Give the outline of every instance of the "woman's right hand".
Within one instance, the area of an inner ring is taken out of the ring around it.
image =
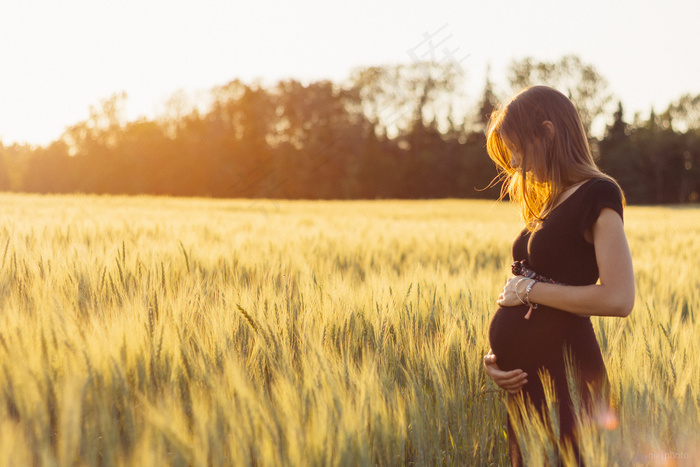
[[[527,373],[520,369],[509,371],[501,371],[496,363],[496,357],[492,350],[490,349],[488,354],[484,356],[483,362],[486,373],[495,383],[497,385],[511,394],[515,394],[519,392],[522,387],[527,383]]]

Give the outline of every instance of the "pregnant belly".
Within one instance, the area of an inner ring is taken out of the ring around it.
[[[491,321],[489,329],[489,338],[491,347],[497,358],[497,362],[501,370],[507,371],[520,368],[528,372],[535,372],[540,365],[551,360],[553,356],[561,354],[565,325],[567,320],[566,313],[559,310],[544,307],[540,307],[533,311],[529,319],[523,319],[529,308],[525,306],[498,308]]]

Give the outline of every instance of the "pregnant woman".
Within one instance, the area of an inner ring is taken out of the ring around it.
[[[588,407],[595,399],[604,400],[608,382],[602,355],[589,316],[628,316],[634,304],[634,277],[631,257],[623,226],[623,195],[617,183],[598,169],[592,157],[582,123],[572,102],[560,92],[546,86],[535,86],[523,90],[492,114],[487,134],[487,152],[505,176],[504,193],[520,205],[525,226],[513,243],[513,276],[507,282],[497,301],[499,307],[492,319],[489,331],[491,350],[484,358],[486,373],[501,387],[507,390],[509,407],[521,396],[539,409],[545,400],[540,371],[545,369],[551,377],[559,405],[560,438],[571,442],[577,455],[575,418],[566,377],[566,359],[569,354],[577,377],[576,387]],[[513,419],[508,415],[508,439],[512,465],[523,465],[522,453],[514,432]]]

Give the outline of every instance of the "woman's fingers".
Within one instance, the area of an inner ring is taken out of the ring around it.
[[[491,352],[484,357],[484,365],[486,373],[498,386],[512,394],[516,393],[528,382],[527,377],[527,373],[520,369],[505,371],[500,370],[496,362],[496,356]]]
[[[518,298],[516,291],[516,287],[519,282],[526,277],[523,276],[511,276],[507,281],[503,289],[503,291],[499,296],[496,302],[499,306],[504,307],[508,307],[517,306],[524,303]]]
[[[519,369],[508,372],[499,371],[494,380],[499,386],[507,390],[518,390],[527,383],[527,373],[523,372],[523,371]]]
[[[510,388],[519,388],[527,383],[527,373],[520,369],[518,369],[506,372],[500,370],[496,367],[489,365],[490,368],[487,368],[487,374],[493,379],[496,384],[505,389]]]

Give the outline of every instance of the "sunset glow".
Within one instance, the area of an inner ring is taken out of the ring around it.
[[[293,4],[287,2],[159,1],[90,2],[85,0],[45,1],[7,2],[0,11],[0,140],[6,145],[17,141],[44,145],[60,137],[67,127],[88,117],[90,107],[123,90],[127,95],[126,114],[130,121],[142,115],[152,118],[163,111],[165,101],[180,89],[195,102],[212,88],[238,78],[248,83],[258,79],[271,84],[283,79],[343,81],[355,67],[395,63],[410,63],[416,56],[415,49],[429,37],[438,45],[432,52],[459,61],[466,74],[465,93],[475,99],[485,83],[486,67],[491,64],[491,79],[505,91],[504,71],[510,60],[530,56],[549,61],[571,52],[594,64],[610,84],[610,90],[624,102],[630,119],[635,111],[646,115],[652,106],[659,110],[685,92],[699,93],[700,57],[683,52],[700,42],[700,34],[694,23],[700,12],[700,6],[692,1],[636,2],[633,12],[624,4],[595,1],[574,12],[562,1],[504,3],[440,1],[429,4],[393,1],[377,3],[364,0],[350,4],[330,4],[316,0]]]

